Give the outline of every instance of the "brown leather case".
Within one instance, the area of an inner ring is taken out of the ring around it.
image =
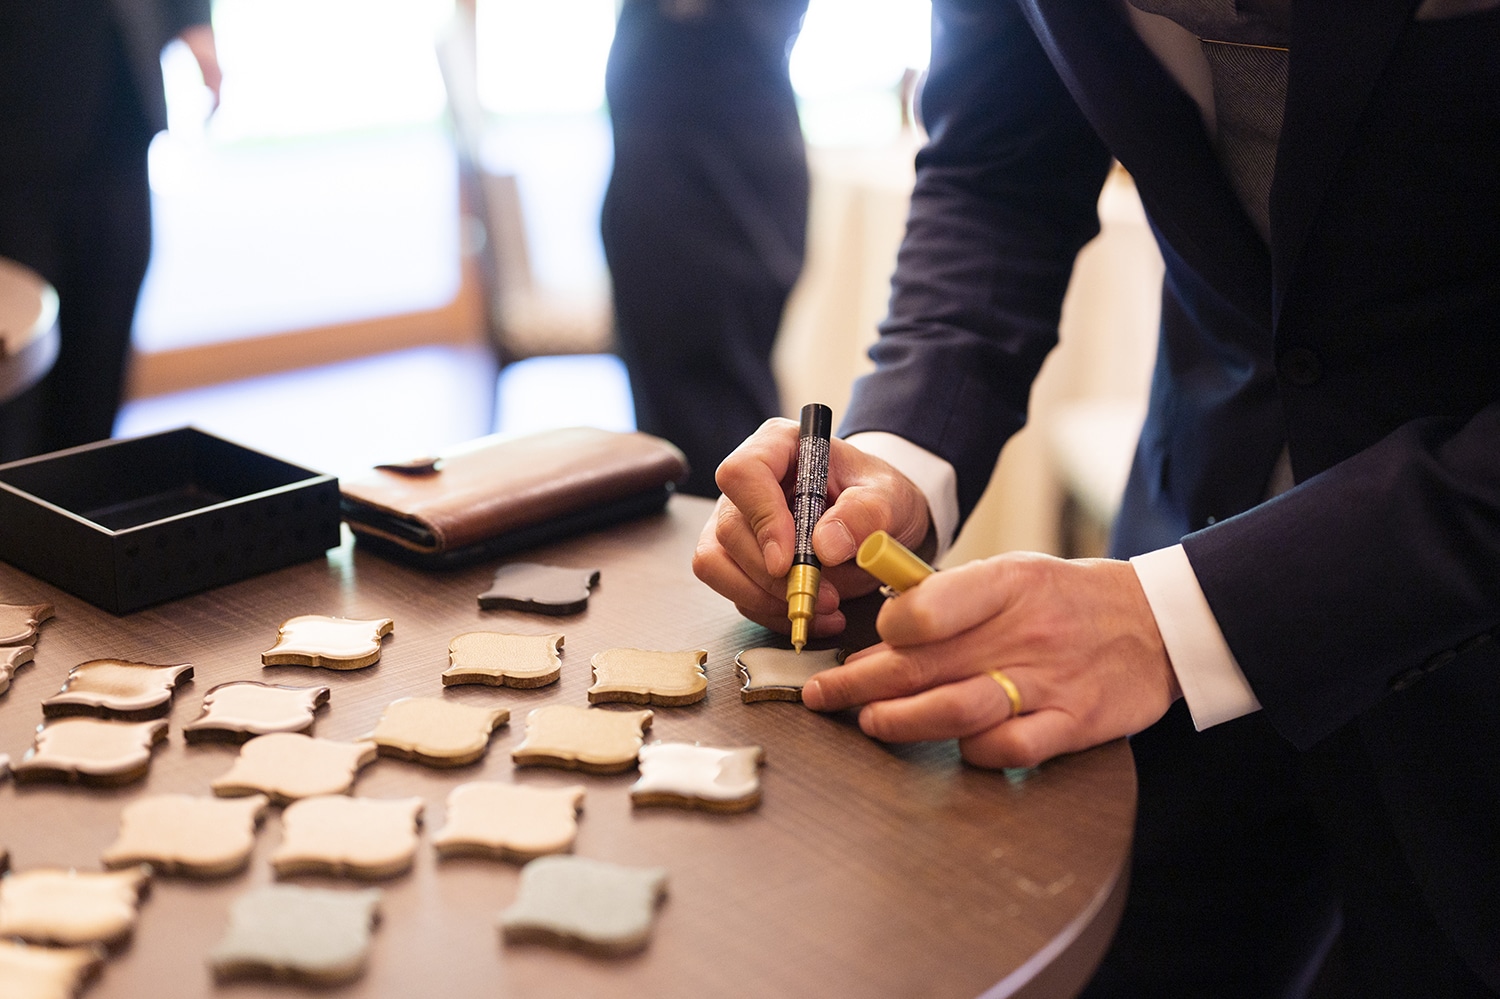
[[[547,431],[522,437],[488,436],[459,445],[439,455],[376,468],[340,482],[342,514],[362,544],[386,555],[428,566],[456,565],[521,549],[661,508],[688,470],[684,456],[671,442],[643,433],[623,433],[580,427]]]

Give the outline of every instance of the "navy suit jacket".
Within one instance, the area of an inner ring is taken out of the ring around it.
[[[1271,195],[1271,245],[1260,239],[1219,168],[1196,108],[1154,60],[1111,0],[939,0],[934,9],[934,54],[922,110],[929,126],[887,320],[873,354],[878,370],[858,383],[842,432],[893,431],[949,460],[957,470],[962,515],[973,510],[1004,441],[1023,424],[1030,383],[1056,336],[1061,301],[1077,249],[1097,232],[1095,202],[1112,155],[1133,175],[1166,262],[1160,343],[1148,414],[1113,540],[1119,556],[1182,542],[1223,632],[1277,732],[1304,750],[1346,725],[1357,726],[1404,849],[1439,920],[1493,988],[1500,982],[1500,737],[1500,587],[1500,13],[1416,22],[1413,0],[1322,0],[1292,4],[1288,98]],[[1269,503],[1260,503],[1280,450],[1288,448],[1298,486]]]

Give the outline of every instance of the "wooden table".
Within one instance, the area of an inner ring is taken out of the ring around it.
[[[0,603],[54,603],[57,617],[43,625],[34,663],[22,668],[0,702],[0,750],[19,762],[41,717],[40,700],[56,692],[71,665],[96,657],[195,665],[196,678],[177,690],[169,735],[143,781],[115,789],[0,781],[0,845],[10,847],[13,870],[62,865],[97,870],[99,853],[114,839],[121,806],[149,792],[209,793],[209,781],[229,769],[237,747],[182,743],[181,726],[197,716],[203,692],[221,682],[250,679],[334,688],[313,734],[343,741],[367,735],[390,700],[415,695],[510,707],[513,721],[496,732],[483,761],[452,771],[384,758],[362,771],[354,793],[371,797],[421,796],[426,802],[423,840],[413,871],[387,881],[367,974],[336,995],[450,999],[546,996],[887,996],[1072,995],[1086,978],[1119,918],[1135,799],[1133,762],[1123,741],[1050,763],[1023,778],[966,767],[951,743],[887,748],[864,737],[847,717],[821,716],[787,702],[741,703],[735,652],[782,640],[738,617],[731,605],[692,578],[688,560],[709,504],[679,496],[664,513],[529,553],[536,560],[603,570],[587,611],[562,619],[477,608],[495,564],[436,574],[399,567],[347,543],[318,560],[118,619],[0,563]],[[634,957],[602,959],[536,945],[503,945],[494,918],[517,894],[517,867],[497,861],[437,858],[426,837],[443,824],[445,798],[453,786],[476,779],[587,786],[575,854],[624,864],[667,867],[670,881],[649,948]],[[510,764],[528,709],[549,703],[585,704],[593,653],[614,646],[708,650],[709,693],[697,706],[656,708],[648,739],[764,747],[763,804],[737,816],[664,808],[633,809],[627,792],[635,773],[604,777]],[[89,997],[244,996],[300,992],[297,986],[212,982],[204,957],[223,934],[230,900],[272,879],[267,857],[281,837],[279,816],[265,821],[248,871],[218,881],[157,877],[132,943],[109,961]],[[449,639],[467,629],[566,634],[561,683],[537,690],[440,685]],[[283,619],[310,613],[395,620],[378,665],[351,672],[260,665]],[[303,878],[302,882],[345,888],[344,880]]]

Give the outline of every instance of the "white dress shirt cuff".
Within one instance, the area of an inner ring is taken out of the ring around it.
[[[1130,560],[1150,606],[1195,725],[1199,731],[1262,708],[1222,634],[1181,544],[1134,557]]]
[[[951,546],[956,533],[959,513],[956,489],[956,473],[950,463],[925,449],[889,432],[868,431],[851,435],[846,441],[870,455],[883,459],[911,480],[926,499],[937,545],[934,561],[941,558]]]

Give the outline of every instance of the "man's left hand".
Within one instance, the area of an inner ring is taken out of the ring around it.
[[[1161,717],[1181,693],[1150,608],[1129,562],[1099,559],[1067,560],[1029,553],[1009,553],[937,573],[882,606],[876,625],[884,641],[851,657],[844,665],[819,673],[804,686],[803,702],[813,710],[830,711],[861,706],[859,722],[863,732],[882,741],[903,742],[957,738],[965,760],[984,767],[1029,767],[1060,754],[1084,749],[1142,730]],[[1000,670],[1020,694],[1022,713],[1014,718],[1008,692],[989,673]]]

